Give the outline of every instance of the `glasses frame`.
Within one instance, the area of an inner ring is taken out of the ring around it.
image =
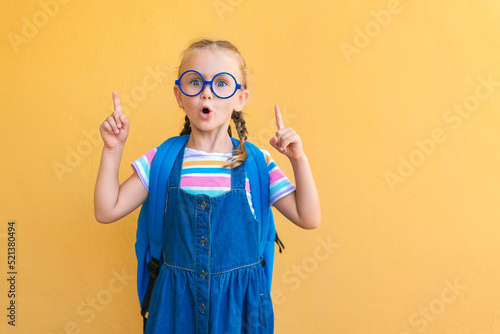
[[[179,79],[175,80],[175,83],[180,89],[183,94],[189,97],[193,97],[199,95],[204,89],[207,84],[209,85],[212,92],[215,96],[221,99],[227,99],[231,97],[235,94],[238,89],[245,89],[242,85],[238,83],[235,77],[231,74],[227,72],[221,72],[216,74],[213,78],[215,78],[220,75],[222,74],[226,74],[230,76],[235,80],[236,86],[234,91],[230,96],[226,97],[222,97],[218,95],[214,92],[213,83],[213,79],[209,81],[205,80],[201,73],[195,70],[188,70],[184,72],[183,72],[179,78]],[[198,74],[201,78],[203,82],[203,84],[200,90],[197,94],[191,95],[183,91],[180,83],[182,78],[185,74],[191,72],[193,72]]]

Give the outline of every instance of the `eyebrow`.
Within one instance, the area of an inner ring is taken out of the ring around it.
[[[232,75],[238,80],[234,74],[229,71],[219,71],[221,72],[217,72],[212,75],[211,78],[212,79],[217,75],[221,73],[230,73]],[[202,72],[197,70],[193,70],[196,71],[202,75],[206,81],[209,76]],[[188,71],[187,69],[186,71]]]

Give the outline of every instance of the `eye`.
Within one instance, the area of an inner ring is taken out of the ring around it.
[[[220,80],[216,82],[216,86],[219,87],[223,87],[227,86],[227,82],[223,81],[224,80]]]
[[[197,79],[194,79],[190,81],[191,85],[196,86],[200,86],[201,84],[201,80]]]

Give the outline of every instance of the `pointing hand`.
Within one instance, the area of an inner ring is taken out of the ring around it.
[[[297,160],[303,156],[304,156],[304,151],[303,151],[301,138],[299,136],[293,129],[284,126],[279,107],[275,104],[275,113],[277,128],[276,136],[270,139],[270,144],[276,149],[280,152],[286,155],[289,159],[293,159]]]
[[[113,91],[113,98],[114,110],[112,114],[101,124],[100,129],[101,136],[107,148],[115,148],[121,145],[124,145],[129,133],[129,120],[123,115],[120,102],[117,93]]]

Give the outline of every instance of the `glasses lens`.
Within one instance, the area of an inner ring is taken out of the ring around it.
[[[203,88],[203,78],[197,73],[192,71],[188,71],[183,74],[180,80],[180,87],[182,91],[184,94],[189,95],[197,95]]]
[[[236,83],[235,78],[228,74],[222,73],[213,78],[212,86],[214,94],[222,98],[226,98],[232,95],[236,90]]]

